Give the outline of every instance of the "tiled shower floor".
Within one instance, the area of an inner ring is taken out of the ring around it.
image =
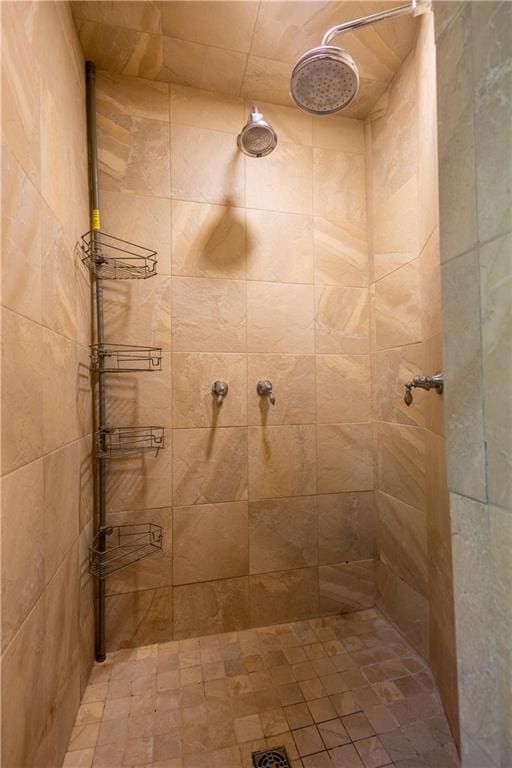
[[[251,752],[273,746],[286,746],[292,768],[379,768],[384,765],[405,768],[453,768],[460,764],[432,678],[423,661],[375,608],[345,615],[122,650],[109,655],[105,664],[95,665],[80,707],[64,764],[65,768],[251,768]]]

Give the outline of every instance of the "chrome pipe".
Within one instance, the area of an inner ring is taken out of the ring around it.
[[[373,14],[365,17],[340,24],[333,27],[326,32],[322,40],[321,46],[327,45],[335,36],[367,26],[379,22],[389,20],[393,18],[405,15],[420,15],[430,10],[431,4],[430,0],[412,0],[406,5]]]

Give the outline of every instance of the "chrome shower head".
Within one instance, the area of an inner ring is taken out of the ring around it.
[[[327,115],[335,113],[347,107],[357,95],[359,84],[358,70],[354,60],[348,52],[341,48],[329,45],[322,45],[305,53],[297,62],[293,70],[291,78],[291,97],[299,108],[314,115]]]
[[[262,157],[271,153],[275,148],[277,144],[277,136],[274,130],[269,123],[264,120],[262,115],[258,110],[256,106],[253,106],[248,121],[241,131],[237,138],[237,143],[240,150],[249,157]]]

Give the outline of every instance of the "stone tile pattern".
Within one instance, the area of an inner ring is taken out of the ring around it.
[[[235,140],[250,104],[241,98],[100,71],[96,77],[103,227],[117,236],[159,247],[159,274],[145,283],[105,286],[107,332],[120,343],[149,343],[164,347],[163,373],[123,377],[120,384],[111,377],[110,402],[120,418],[164,424],[168,443],[156,460],[117,462],[110,475],[109,498],[113,522],[156,519],[164,526],[164,553],[108,580],[107,614],[108,644],[112,649],[258,626],[371,607],[375,604],[376,520],[370,390],[369,325],[364,124],[345,116],[328,121],[319,130],[312,118],[288,107],[262,104],[279,135],[279,146],[264,162],[241,156]],[[262,401],[255,392],[258,378],[270,378],[275,384],[276,406]],[[221,408],[217,408],[209,389],[214,380],[225,379],[231,389]]]
[[[510,128],[512,117],[510,82],[505,73],[511,66],[512,13],[507,3],[440,3],[436,19],[439,137],[440,230],[445,346],[448,479],[452,528],[461,732],[462,765],[496,766],[512,762],[512,685],[510,680],[512,617],[510,594],[512,582],[511,534],[512,528],[512,291],[512,221]]]
[[[252,768],[251,752],[275,746],[285,746],[293,768],[377,768],[385,766],[428,768],[435,765],[458,768],[458,757],[431,673],[425,661],[376,608],[344,615],[148,645],[109,653],[106,663],[94,667],[76,719],[64,763],[65,768],[114,768],[144,766],[156,768]]]
[[[457,691],[449,504],[445,467],[444,398],[434,392],[414,391],[414,404],[408,408],[403,400],[405,382],[414,376],[443,370],[437,160],[436,74],[433,14],[427,14],[420,20],[417,43],[366,121],[368,194],[372,245],[370,275],[372,396],[376,438],[376,498],[378,510],[378,555],[377,582],[378,604],[403,631],[418,651],[428,658],[453,729],[457,733]],[[447,368],[447,401],[449,405],[450,372]],[[464,405],[467,420],[473,420],[473,412]],[[466,465],[461,470],[468,479],[473,474]],[[444,328],[446,338],[450,344],[451,328]],[[458,334],[454,334],[452,343],[460,348]],[[474,453],[468,442],[467,455]],[[452,399],[459,401],[460,389]]]
[[[27,3],[2,5],[2,458],[2,765],[61,765],[93,657],[93,586],[86,574],[87,548],[92,529],[91,397],[89,375],[90,294],[89,277],[73,252],[78,238],[88,227],[88,197],[83,58],[68,4],[57,3]]]
[[[326,29],[359,16],[357,4],[342,2],[318,2],[312,7],[299,3],[283,13],[281,5],[249,0],[232,3],[199,0],[192,7],[185,2],[131,2],[120,7],[113,7],[101,2],[71,2],[73,12],[85,56],[96,61],[101,68],[117,74],[123,74],[191,86],[231,96],[241,96],[290,106],[289,77],[291,68],[300,55],[318,44]],[[371,29],[362,39],[347,39],[348,50],[358,58],[363,74],[357,103],[346,110],[353,116],[364,117],[414,45],[415,27],[412,18],[398,18],[378,32]]]

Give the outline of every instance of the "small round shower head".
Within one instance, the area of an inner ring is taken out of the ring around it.
[[[275,148],[277,144],[277,136],[271,125],[264,120],[257,107],[253,107],[250,114],[248,121],[241,131],[237,138],[238,147],[242,152],[248,156],[257,158],[265,156],[271,153]]]
[[[335,113],[347,107],[356,96],[359,86],[359,77],[357,67],[353,58],[348,52],[341,48],[329,45],[322,45],[305,53],[297,62],[293,70],[291,78],[291,97],[300,109],[315,115],[327,115]]]

